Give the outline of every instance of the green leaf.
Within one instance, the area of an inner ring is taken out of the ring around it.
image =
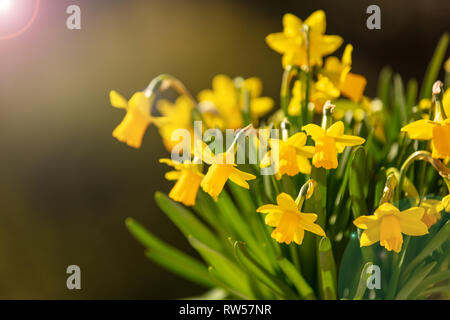
[[[433,269],[436,265],[436,262],[432,262],[427,265],[423,268],[420,269],[416,271],[413,275],[399,291],[396,297],[396,300],[403,300],[407,299],[412,292],[423,280]]]
[[[392,71],[391,67],[387,66],[382,69],[380,73],[378,82],[377,95],[381,100],[383,103],[384,108],[390,107],[389,106],[389,98],[391,83],[392,75]]]
[[[248,274],[254,277],[274,292],[274,293],[283,298],[290,299],[296,299],[297,297],[293,291],[278,278],[272,275],[263,268],[261,266],[249,253],[245,248],[245,244],[237,240],[234,245],[235,253],[237,259],[241,266],[246,270]]]
[[[351,168],[349,180],[349,189],[350,195],[352,199],[352,208],[353,214],[355,219],[361,215],[368,214],[368,211],[365,199],[366,199],[365,191],[368,178],[368,172],[366,166],[366,158],[365,151],[363,147],[357,147],[353,152],[351,160]]]
[[[335,300],[337,297],[337,283],[336,268],[334,259],[330,240],[326,237],[324,237],[319,241],[318,252],[318,259],[319,277],[320,291],[322,299],[329,300]]]
[[[163,267],[185,278],[201,285],[213,288],[214,284],[209,275],[206,266],[199,261],[187,255],[181,251],[165,243],[149,232],[137,222],[130,218],[126,218],[126,225],[131,234],[142,244],[147,248],[146,252],[146,256]]]
[[[420,252],[409,264],[406,268],[402,276],[408,276],[409,273],[416,268],[419,263],[427,257],[435,250],[437,249],[445,242],[450,238],[450,220],[448,220],[435,236],[431,239],[425,247]]]
[[[437,80],[438,75],[446,53],[449,41],[449,33],[444,33],[439,41],[429,65],[428,66],[421,89],[420,94],[420,99],[427,98],[431,98],[431,93],[433,83]]]
[[[183,233],[186,237],[193,236],[203,242],[208,244],[212,248],[220,251],[222,247],[221,243],[217,240],[216,236],[199,220],[195,217],[193,213],[179,204],[174,202],[161,192],[155,192],[155,200],[158,206],[172,221]]]
[[[435,273],[429,276],[423,280],[409,296],[409,299],[416,299],[427,289],[431,286],[437,283],[450,280],[450,270],[446,270],[438,273]]]
[[[369,267],[373,265],[373,263],[371,262],[367,262],[363,267],[363,268],[360,275],[360,280],[357,287],[355,295],[353,299],[354,300],[362,300],[364,296],[365,292],[367,288],[367,280],[369,279],[370,275],[367,271]]]
[[[394,101],[395,111],[398,112],[401,126],[403,126],[407,124],[407,118],[408,112],[406,109],[406,102],[403,83],[401,76],[397,73],[394,77]]]
[[[301,274],[290,261],[285,258],[279,258],[278,262],[281,268],[286,275],[292,282],[301,296],[307,300],[315,300],[316,298],[313,290],[305,280]]]
[[[248,279],[246,275],[236,264],[231,261],[226,257],[219,252],[215,250],[203,243],[197,239],[191,236],[189,237],[189,241],[193,247],[197,250],[202,257],[216,272],[217,277],[222,281],[228,286],[239,292],[240,292],[246,296],[252,296],[252,292],[249,285]]]
[[[413,78],[408,81],[407,85],[406,94],[406,105],[408,112],[408,117],[410,114],[412,109],[416,104],[417,100],[418,88],[418,84],[416,79]]]

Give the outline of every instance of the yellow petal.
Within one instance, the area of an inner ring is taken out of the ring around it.
[[[447,118],[450,118],[450,88],[448,88],[444,93],[442,102],[443,102],[444,111]],[[450,58],[449,60],[446,61],[450,61]]]
[[[388,215],[383,217],[382,217],[380,225],[380,245],[385,247],[389,251],[393,250],[398,253],[401,251],[403,241],[403,237],[401,231],[400,223],[398,217],[394,215]]]
[[[277,204],[285,210],[289,211],[298,212],[298,208],[297,205],[290,195],[289,195],[286,193],[280,193],[277,197]]]
[[[300,227],[298,227],[296,231],[294,233],[294,237],[293,239],[296,244],[301,245],[303,241],[304,237],[304,229]]]
[[[264,205],[258,208],[256,211],[260,213],[265,213],[278,212],[282,212],[281,208],[279,206],[271,204],[266,204],[268,205]]]
[[[138,110],[144,114],[149,114],[150,112],[150,102],[143,92],[136,92],[131,98],[128,103],[128,108],[131,109],[133,108]]]
[[[215,157],[214,155],[209,148],[206,143],[199,139],[196,139],[194,143],[194,155],[201,160],[206,163],[211,164],[215,161]]]
[[[270,226],[274,227],[278,226],[283,215],[284,214],[280,211],[271,211],[265,218],[265,223]]]
[[[304,146],[307,140],[307,138],[306,134],[302,132],[300,132],[296,133],[288,138],[287,142],[290,146],[294,147],[299,148]]]
[[[302,31],[302,20],[296,16],[290,13],[288,13],[283,16],[283,23],[284,31],[285,35],[286,35],[291,37],[300,35]]]
[[[433,129],[436,125],[437,124],[429,120],[419,120],[414,122],[413,122],[405,126],[400,130],[403,132],[407,132],[410,138],[413,139],[424,140],[428,140],[432,138],[433,136]]]
[[[433,148],[433,158],[446,158],[450,157],[450,123],[448,124],[437,125],[433,127],[433,138],[432,142]]]
[[[274,105],[274,102],[272,98],[268,97],[260,97],[258,98],[253,98],[251,101],[250,107],[252,116],[258,118],[262,117],[270,111],[271,111]]]
[[[325,232],[324,231],[321,227],[320,225],[313,223],[309,222],[311,221],[301,220],[300,225],[301,223],[302,228],[308,231],[318,235],[321,236],[325,236]]]
[[[252,77],[247,79],[244,81],[244,87],[249,91],[250,95],[250,97],[255,98],[261,96],[263,88],[262,82],[261,79],[260,79],[256,77]]]
[[[400,210],[396,207],[393,205],[389,203],[384,203],[378,207],[375,211],[374,215],[378,218],[381,218],[386,215],[398,215],[400,212]]]
[[[360,245],[361,247],[368,246],[372,245],[380,240],[380,224],[378,223],[374,224],[372,228],[365,230],[361,235],[360,241]]]
[[[180,178],[181,174],[181,172],[179,171],[170,171],[165,174],[165,179],[170,180],[168,181],[178,180]]]
[[[125,98],[116,91],[115,90],[111,90],[110,93],[110,101],[112,106],[118,108],[126,108],[127,106],[127,102]]]
[[[256,178],[255,176],[244,172],[239,170],[235,168],[233,168],[229,177],[230,180],[240,186],[244,188],[249,189],[249,184],[245,181],[247,180],[251,180]]]
[[[402,233],[413,236],[420,236],[428,233],[428,229],[425,223],[424,224],[421,220],[425,212],[424,208],[414,207],[407,210],[403,211],[398,214],[398,218],[399,220]]]
[[[361,216],[354,220],[353,223],[357,228],[364,229],[368,229],[378,223],[378,219],[376,216],[372,215],[370,216]]]
[[[346,65],[351,65],[352,63],[352,55],[353,47],[351,44],[347,44],[344,50],[344,52],[341,59],[343,64]]]
[[[343,135],[344,131],[344,123],[341,121],[337,121],[327,129],[327,135],[333,137],[339,137]]]
[[[363,144],[365,141],[365,139],[358,136],[348,135],[342,135],[342,136],[335,138],[335,140],[337,144],[342,151],[339,152],[341,152],[343,151],[341,147],[350,146],[355,146]]]
[[[324,34],[326,29],[326,19],[325,12],[322,10],[318,10],[314,12],[303,22],[308,25],[310,27],[310,31],[311,33]]]
[[[302,156],[297,155],[296,160],[297,158],[297,164],[300,172],[304,174],[310,174],[311,172],[311,166],[310,161],[306,158]]]
[[[293,39],[285,35],[287,34],[280,32],[278,33],[274,33],[267,35],[265,39],[268,46],[277,52],[282,54],[288,52],[288,51],[293,49],[296,45]]]
[[[345,80],[343,86],[341,89],[342,94],[347,97],[356,102],[360,101],[363,95],[367,82],[366,78],[364,76],[356,74],[350,72],[346,75]]]
[[[302,127],[303,132],[304,131],[306,131],[307,134],[310,135],[312,139],[316,141],[317,140],[325,135],[325,130],[324,130],[319,126],[315,124],[309,124],[307,125]]]
[[[332,53],[338,49],[341,45],[343,42],[343,38],[339,36],[335,35],[326,35],[322,37],[321,36],[320,47],[322,56],[324,56]]]

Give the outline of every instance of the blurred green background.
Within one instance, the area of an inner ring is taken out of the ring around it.
[[[327,12],[327,33],[340,35],[355,47],[353,70],[366,76],[368,80],[367,94],[373,97],[380,68],[388,63],[406,79],[416,77],[420,82],[441,33],[449,30],[449,0],[416,1],[366,1],[304,0],[300,1],[126,0],[42,0],[38,17],[30,29],[18,38],[0,42],[0,299],[116,299],[177,298],[200,294],[202,289],[167,272],[145,259],[142,247],[127,233],[123,220],[131,215],[163,239],[184,250],[193,252],[181,234],[155,206],[153,195],[156,190],[169,191],[171,185],[163,179],[165,167],[157,163],[157,159],[167,155],[154,128],[147,132],[141,150],[134,150],[113,139],[110,134],[125,114],[109,105],[108,92],[114,88],[128,97],[160,73],[170,73],[181,79],[194,94],[210,86],[211,79],[216,73],[261,77],[265,85],[264,93],[278,99],[281,71],[280,56],[265,45],[264,38],[268,33],[282,31],[281,18],[288,11],[305,19],[312,11],[322,8]],[[375,3],[381,6],[382,30],[372,32],[366,28],[366,7]],[[69,291],[66,287],[66,267],[73,263],[82,268],[82,290]],[[82,13],[82,30],[73,31],[66,29],[66,8],[71,4],[80,5]]]

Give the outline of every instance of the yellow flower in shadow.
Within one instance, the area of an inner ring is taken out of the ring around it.
[[[270,204],[261,206],[256,210],[261,213],[267,213],[265,219],[265,223],[270,226],[275,228],[271,235],[277,242],[289,244],[293,241],[301,246],[304,236],[304,232],[305,230],[321,236],[325,236],[325,233],[321,226],[315,223],[318,217],[313,213],[303,213],[298,209],[297,205],[291,196],[285,193],[282,193],[277,196],[277,205]]]
[[[422,222],[423,222],[427,225],[428,229],[432,226],[439,220],[441,219],[442,204],[442,201],[433,199],[425,199],[427,200],[423,200],[420,206],[421,207],[425,209],[425,212],[422,218]]]
[[[358,136],[348,135],[344,135],[344,125],[342,121],[338,121],[331,126],[326,130],[315,124],[309,124],[301,128],[308,133],[315,142],[315,149],[312,162],[314,166],[318,168],[322,167],[326,169],[336,169],[338,165],[337,153],[342,153],[347,146],[354,146],[363,144],[366,140]]]
[[[445,159],[450,157],[450,118],[449,118],[439,122],[428,120],[419,120],[411,123],[403,127],[401,131],[407,133],[411,139],[420,140],[431,140],[432,154],[432,158],[440,158]]]
[[[195,156],[204,162],[210,165],[206,174],[201,183],[202,189],[207,193],[216,201],[223,189],[228,179],[240,186],[249,190],[249,185],[246,181],[255,179],[256,176],[242,171],[236,168],[237,166],[234,162],[234,152],[226,152],[214,155],[206,144],[202,143],[199,139],[196,143],[198,147],[194,149]]]
[[[400,252],[403,242],[403,237],[401,233],[412,236],[421,236],[428,233],[428,229],[426,225],[422,220],[425,210],[424,208],[416,207],[401,211],[390,203],[385,203],[376,209],[374,215],[368,216],[361,216],[353,221],[354,225],[359,228],[364,230],[360,239],[360,247],[369,246],[379,241],[381,246],[385,247],[389,251]]]
[[[201,165],[196,164],[186,161],[182,163],[168,159],[160,159],[159,162],[164,163],[175,168],[175,171],[170,171],[165,174],[165,178],[168,180],[175,180],[177,181],[168,196],[175,201],[180,202],[187,206],[191,206],[195,205],[197,193],[204,175],[201,172]]]
[[[274,162],[277,179],[281,179],[282,175],[286,174],[290,176],[295,176],[300,172],[308,175],[311,171],[311,165],[308,159],[309,158],[313,157],[315,148],[311,146],[305,146],[307,139],[306,134],[302,133],[297,133],[290,137],[285,141],[278,139],[270,139],[270,145],[278,144],[278,156],[272,154],[272,150],[267,152],[261,161],[260,166],[261,168],[268,167]]]
[[[303,24],[307,25],[309,29],[310,65],[313,66],[315,65],[322,66],[322,57],[332,53],[341,46],[343,40],[340,36],[332,35],[325,35],[326,25],[326,17],[324,11],[319,10],[312,13],[304,22],[293,14],[288,13],[283,16],[283,32],[269,34],[266,38],[267,44],[275,51],[283,55],[282,60],[282,64],[284,68],[289,65],[307,66],[307,45],[306,36],[303,30]]]
[[[154,120],[150,115],[150,102],[143,92],[136,92],[128,102],[120,94],[113,90],[110,93],[110,97],[111,105],[117,108],[126,109],[127,113],[122,121],[115,129],[112,134],[118,140],[127,144],[132,147],[137,148],[141,146],[144,133],[149,125]]]

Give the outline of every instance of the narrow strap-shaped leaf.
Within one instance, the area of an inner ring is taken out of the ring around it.
[[[384,108],[390,107],[389,106],[389,97],[390,89],[391,85],[392,71],[391,67],[387,66],[381,70],[378,81],[377,94],[377,95],[381,100],[383,103]]]
[[[408,113],[408,117],[411,113],[412,108],[416,105],[418,91],[418,87],[417,80],[413,78],[408,81],[407,85],[406,94],[406,104]]]
[[[408,265],[405,270],[403,274],[404,277],[407,277],[416,266],[423,260],[450,238],[450,219],[441,228],[437,234],[433,237],[423,249]]]
[[[237,240],[234,245],[236,258],[242,267],[246,269],[247,273],[253,276],[279,296],[286,299],[297,299],[297,297],[293,291],[285,284],[278,278],[272,275],[263,268],[261,266],[249,253],[245,247],[245,244]]]
[[[353,152],[351,160],[351,167],[349,181],[349,189],[350,195],[352,199],[352,207],[353,215],[355,219],[361,215],[368,214],[368,211],[366,203],[365,186],[369,180],[366,165],[366,157],[365,152],[363,147],[357,147]]]
[[[406,100],[404,90],[403,82],[401,77],[398,73],[394,77],[394,103],[396,112],[398,112],[401,126],[403,126],[407,124],[407,117],[408,113],[406,109]]]
[[[322,299],[329,300],[335,300],[337,297],[337,283],[336,268],[332,250],[331,243],[329,239],[324,237],[319,241],[318,252],[319,286],[320,291]]]
[[[210,277],[204,264],[196,259],[189,256],[177,249],[165,243],[149,232],[135,220],[128,218],[126,221],[126,225],[131,234],[142,244],[147,248],[146,252],[146,256],[165,268],[187,279],[195,282],[201,285],[213,288],[214,284]]]
[[[307,300],[315,300],[316,298],[313,290],[305,280],[301,274],[290,261],[285,258],[280,258],[278,262],[281,268],[286,275],[292,282],[301,296]]]
[[[412,292],[427,276],[433,269],[436,265],[436,262],[432,262],[425,266],[425,267],[418,270],[412,276],[399,291],[396,297],[396,300],[403,300],[407,299]]]
[[[367,262],[363,267],[363,268],[360,275],[360,280],[357,287],[353,300],[359,300],[363,299],[365,292],[367,288],[367,280],[369,279],[370,275],[367,271],[369,267],[373,265],[373,263],[371,262]]]
[[[437,78],[446,53],[449,41],[449,33],[444,33],[439,41],[429,65],[428,66],[422,85],[420,93],[420,99],[427,98],[431,98],[431,92],[433,83],[435,82]]]
[[[155,199],[158,206],[183,233],[186,237],[193,236],[203,242],[208,244],[212,248],[221,251],[222,246],[216,237],[209,228],[204,225],[201,221],[197,219],[193,213],[179,204],[174,202],[161,192],[155,192]]]
[[[409,296],[408,298],[411,299],[416,299],[426,290],[431,286],[442,281],[450,280],[450,270],[446,270],[441,272],[435,273],[429,276],[422,281],[414,290]]]
[[[239,292],[240,292],[246,296],[252,296],[252,294],[246,274],[233,262],[223,255],[197,239],[191,236],[189,237],[189,241],[193,247],[197,250],[202,257],[216,272],[217,277],[222,281],[228,286]]]

